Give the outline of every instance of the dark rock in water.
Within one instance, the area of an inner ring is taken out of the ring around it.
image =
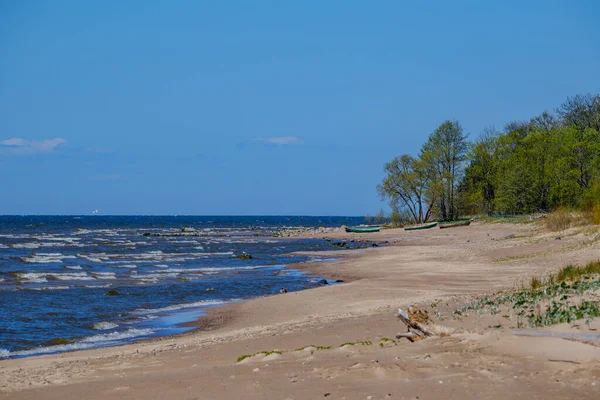
[[[150,232],[145,232],[144,231],[143,236],[150,236],[153,234]]]
[[[252,259],[252,256],[249,254],[243,254],[235,256],[235,257],[239,259],[246,260]]]
[[[328,285],[328,281],[324,279],[322,279],[318,281],[317,284],[320,285]]]
[[[343,283],[346,281],[339,279],[334,282],[336,283]]]
[[[64,338],[56,338],[43,343],[44,346],[53,346],[69,344],[74,342],[75,341]]]
[[[282,287],[279,291],[281,294],[288,293],[287,289],[283,288]]]
[[[120,294],[115,290],[111,290],[107,292],[106,291],[106,296],[119,296]]]
[[[378,247],[380,246],[376,243],[373,243],[372,242],[371,247]]]
[[[344,247],[346,246],[346,242],[344,241],[342,242],[336,242],[331,244],[334,246],[340,247]]]

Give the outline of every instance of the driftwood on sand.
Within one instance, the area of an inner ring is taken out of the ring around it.
[[[406,338],[413,342],[435,335],[424,325],[416,320],[421,319],[424,323],[429,318],[419,310],[412,307],[410,307],[408,312],[400,308],[397,316],[407,327],[407,332],[401,332],[396,335],[396,338]]]

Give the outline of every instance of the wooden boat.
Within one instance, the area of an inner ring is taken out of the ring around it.
[[[452,228],[457,227],[465,226],[469,226],[472,220],[466,220],[468,221],[455,222],[457,223],[440,224],[440,229]]]
[[[434,227],[438,225],[437,221],[429,224],[417,226],[405,227],[405,229],[406,231],[419,230],[429,229]]]
[[[380,226],[357,226],[355,227],[347,227],[345,228],[346,232],[357,233],[366,233],[379,232],[380,230]]]

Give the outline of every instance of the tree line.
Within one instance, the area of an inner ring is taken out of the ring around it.
[[[587,209],[600,202],[600,95],[587,94],[570,97],[553,112],[544,112],[526,121],[509,122],[500,132],[493,127],[485,129],[475,141],[470,142],[458,121],[445,121],[431,133],[416,157],[404,154],[385,164],[385,178],[377,187],[379,194],[390,203],[393,219],[421,223],[434,217],[445,220],[455,220],[462,215],[485,214],[519,214],[551,210],[561,207]]]

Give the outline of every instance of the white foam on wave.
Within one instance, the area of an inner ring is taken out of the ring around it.
[[[36,253],[38,254],[33,254],[23,259],[24,262],[29,263],[61,263],[65,259],[72,259],[77,257],[69,255],[64,255],[60,253]]]
[[[33,349],[11,352],[3,357],[14,356],[27,356],[61,352],[87,349],[95,347],[105,347],[118,344],[124,340],[139,337],[144,337],[153,334],[157,330],[149,329],[140,329],[132,328],[122,332],[114,332],[89,336],[77,342],[69,344],[43,347],[33,348]]]
[[[82,254],[77,254],[77,257],[84,259],[91,262],[101,263],[106,260],[108,260],[107,254],[103,253],[99,253],[93,256],[90,256]]]
[[[24,290],[33,290],[37,291],[54,290],[66,290],[71,288],[68,286],[48,286],[46,287],[27,288],[23,289]]]
[[[155,266],[155,267],[162,268],[169,268],[169,266],[165,264],[158,264],[156,265]]]
[[[42,246],[40,245],[42,244],[33,242],[34,243],[17,243],[10,245],[14,248],[36,249]]]
[[[90,280],[95,279],[87,274],[87,272],[60,273],[48,272],[40,273],[32,272],[26,273],[19,273],[18,277],[26,280],[26,283],[43,283],[48,282],[48,278],[55,280],[67,281],[84,280]]]
[[[46,275],[48,274],[44,273],[35,273],[31,272],[29,273],[18,273],[17,276],[21,279],[23,279],[27,281],[27,283],[43,283],[47,282]]]
[[[93,326],[93,329],[96,330],[108,330],[117,328],[118,326],[117,324],[110,322],[106,322],[102,321],[104,322],[95,323]]]
[[[1,244],[0,243],[0,248],[10,248],[8,246]]]
[[[111,265],[111,268],[124,268],[133,269],[137,268],[137,265],[133,264],[127,264],[123,265]]]
[[[269,266],[259,265],[257,266],[252,266],[230,267],[211,267],[189,268],[169,268],[167,272],[190,273],[217,273],[222,271],[251,270],[263,268],[273,268],[284,267],[281,265],[275,265]],[[150,272],[161,272],[160,270]]]
[[[5,349],[1,348],[0,349],[0,359],[9,357],[11,353],[11,352]]]
[[[154,314],[180,310],[190,308],[197,308],[207,306],[219,305],[226,304],[233,301],[236,301],[236,298],[228,301],[220,300],[207,300],[190,303],[186,303],[169,306],[156,309],[138,309],[132,312],[133,314],[138,315]]]
[[[46,274],[56,279],[61,280],[90,280],[95,279],[91,276],[87,274],[89,273],[85,272],[76,272],[72,273],[52,273]]]
[[[82,268],[81,266],[77,265],[73,266],[64,266],[64,268],[68,269],[77,270],[81,270]]]
[[[99,279],[112,280],[116,279],[116,274],[113,272],[96,272],[92,274],[97,277]]]

